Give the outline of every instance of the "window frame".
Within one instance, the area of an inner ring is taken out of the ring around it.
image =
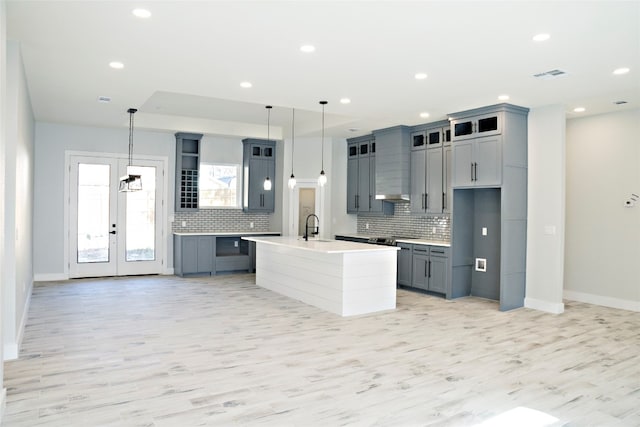
[[[198,189],[199,209],[242,209],[242,165],[238,163],[212,162],[206,162],[200,161],[200,176]],[[205,175],[203,172],[203,166],[213,167],[218,166],[233,166],[236,170],[236,189],[235,206],[217,206],[203,205],[203,200],[211,200],[203,197],[202,191],[207,191],[202,188],[203,179]]]

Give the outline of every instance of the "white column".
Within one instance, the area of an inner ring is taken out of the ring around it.
[[[564,105],[552,105],[530,110],[528,118],[528,209],[526,287],[525,307],[556,313],[564,312],[563,295],[565,202],[565,157],[566,143],[565,128],[566,122]]]

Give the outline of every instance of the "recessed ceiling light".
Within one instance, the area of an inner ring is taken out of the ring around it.
[[[348,98],[341,98],[340,101],[340,103],[344,104],[348,104],[352,101]]]
[[[145,9],[139,8],[137,8],[132,11],[132,13],[133,15],[139,18],[148,18],[151,16],[151,12]]]
[[[573,111],[578,113],[586,111],[586,108],[582,107],[575,107]]]
[[[113,61],[109,63],[109,66],[114,69],[122,69],[124,68],[124,64],[121,62],[117,61]]]
[[[630,70],[629,68],[623,67],[624,68],[619,68],[613,71],[613,74],[616,75],[620,75],[627,74]]]
[[[509,95],[503,94],[504,95],[500,95],[499,94],[498,99],[504,101],[509,100]]]
[[[541,33],[536,35],[532,37],[532,40],[538,42],[545,41],[549,39],[550,39],[550,35],[546,33]]]
[[[315,46],[311,45],[303,45],[300,47],[300,51],[307,53],[310,53],[315,51]]]
[[[422,118],[427,118],[431,115],[427,112],[422,112],[418,115]]]
[[[416,80],[422,80],[427,78],[428,77],[426,73],[416,73],[414,76]]]
[[[240,86],[243,88],[250,88],[252,87],[252,83],[247,81],[244,81],[240,83]]]

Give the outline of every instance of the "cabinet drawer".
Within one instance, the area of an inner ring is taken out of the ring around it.
[[[216,271],[225,271],[244,270],[248,270],[250,267],[250,259],[249,255],[231,255],[227,256],[220,256],[216,257]]]

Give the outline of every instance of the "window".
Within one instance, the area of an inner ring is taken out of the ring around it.
[[[238,186],[238,177],[239,165],[233,164],[214,164],[200,163],[199,202],[199,207],[204,208],[240,208]]]

